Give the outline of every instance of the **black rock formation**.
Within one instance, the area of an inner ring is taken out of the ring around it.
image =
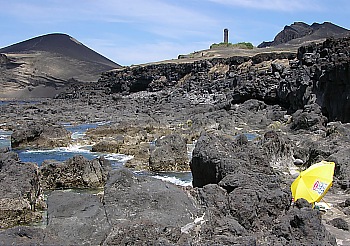
[[[285,185],[279,174],[275,172],[270,163],[271,159],[268,153],[271,147],[278,147],[272,152],[277,153],[286,148],[286,145],[279,145],[281,138],[274,132],[267,132],[261,143],[242,142],[228,137],[221,137],[206,133],[199,139],[194,152],[191,166],[193,177],[193,185],[199,187],[198,192],[199,199],[205,208],[205,213],[209,218],[202,226],[202,244],[207,245],[299,245],[315,243],[317,245],[336,245],[335,238],[328,232],[322,224],[319,212],[310,208],[300,207],[291,207],[291,199],[289,187]]]
[[[2,229],[15,226],[16,225],[24,225],[30,223],[41,221],[41,215],[38,211],[38,209],[43,208],[43,199],[41,195],[42,191],[39,181],[38,166],[34,163],[24,163],[20,161],[18,156],[15,152],[11,152],[8,148],[0,148],[0,228]]]
[[[155,172],[166,171],[185,171],[189,169],[187,151],[186,140],[181,136],[177,134],[172,134],[174,135],[169,135],[156,140],[155,149],[151,152],[149,162],[150,170]]]
[[[289,26],[285,26],[283,30],[277,34],[273,41],[267,42],[263,42],[256,47],[261,48],[275,46],[288,43],[293,40],[295,42],[299,43],[299,45],[304,42],[309,41],[328,38],[335,37],[349,33],[349,30],[329,22],[325,22],[321,24],[317,23],[313,23],[311,26],[303,22],[295,22]]]
[[[290,52],[257,54],[253,56],[205,59],[188,63],[165,63],[140,66],[111,71],[104,73],[99,81],[98,87],[105,88],[106,92],[111,94],[118,93],[126,94],[143,91],[154,92],[171,88],[178,88],[176,92],[184,95],[192,100],[191,104],[214,104],[218,107],[228,110],[233,104],[239,104],[251,99],[261,100],[268,104],[279,105],[287,109],[290,115],[301,108],[306,114],[315,109],[315,115],[321,112],[313,106],[303,107],[315,103],[320,106],[322,114],[327,117],[329,121],[335,121],[350,122],[348,97],[350,93],[349,86],[349,56],[350,38],[342,38],[340,39],[329,39],[322,43],[309,45],[300,47],[297,54]],[[311,118],[307,126],[298,126],[305,128],[315,124],[319,125],[324,123],[324,119],[316,120]],[[302,111],[297,114],[303,117]]]
[[[32,123],[19,126],[13,129],[13,133],[11,136],[11,148],[24,148],[30,146],[36,148],[46,148],[63,147],[67,147],[71,141],[71,133],[62,126],[50,124],[46,122],[32,122]]]

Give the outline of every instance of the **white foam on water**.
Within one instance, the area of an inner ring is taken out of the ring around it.
[[[157,179],[158,179],[175,184],[175,185],[184,186],[192,186],[192,181],[184,181],[173,176],[168,176],[164,175],[166,176],[154,175],[156,176],[151,176],[153,177]]]
[[[68,122],[61,122],[60,124],[65,127],[69,127],[73,126],[73,124]]]
[[[67,147],[58,147],[53,149],[49,149],[45,150],[46,149],[31,150],[27,150],[23,152],[27,153],[44,153],[57,152],[61,152],[78,153],[90,153],[90,150],[89,150],[85,148],[90,147],[87,145],[71,145]]]
[[[124,163],[134,158],[134,156],[130,155],[119,154],[115,153],[110,153],[112,154],[108,154],[104,155],[104,158],[108,160],[122,162]]]
[[[111,122],[111,121],[100,121],[102,122],[97,122],[93,123],[100,126],[105,125],[112,123]]]
[[[71,134],[71,138],[74,140],[78,139],[82,139],[87,135],[85,133],[79,132],[75,132]]]
[[[57,148],[58,150],[66,152],[87,153],[91,153],[91,152],[88,148],[92,146],[90,145],[71,145],[67,147],[63,147]]]

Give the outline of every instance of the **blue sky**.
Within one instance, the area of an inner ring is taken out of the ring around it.
[[[343,27],[350,29],[350,0],[201,0],[56,0],[0,0],[1,11],[0,18],[0,28],[1,32],[0,47],[4,47],[33,37],[49,33],[65,33],[70,35],[95,51],[122,65],[138,64],[175,58],[180,54],[185,54],[209,48],[212,43],[218,43],[223,40],[223,28],[229,28],[229,41],[233,43],[240,42],[252,42],[255,46],[264,41],[270,41],[285,25],[289,25],[296,21],[301,21],[311,24],[315,22],[321,23],[328,21]]]

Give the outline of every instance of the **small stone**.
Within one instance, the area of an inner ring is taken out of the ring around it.
[[[293,165],[300,166],[304,164],[304,161],[300,159],[295,159],[293,163],[295,164]]]

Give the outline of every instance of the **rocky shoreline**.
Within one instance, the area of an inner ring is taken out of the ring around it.
[[[13,206],[13,214],[22,214],[35,220],[38,209],[47,207],[47,222],[45,228],[23,226],[32,220],[15,217],[10,224],[3,219],[0,234],[3,244],[32,245],[246,245],[346,245],[350,238],[339,240],[337,230],[345,230],[321,223],[335,219],[323,216],[321,212],[304,205],[291,206],[290,184],[295,177],[294,159],[302,159],[306,167],[320,160],[335,161],[335,181],[329,195],[336,195],[342,205],[334,204],[342,212],[336,216],[349,222],[347,195],[350,190],[350,160],[348,156],[350,135],[349,100],[349,72],[350,38],[328,39],[324,43],[300,47],[297,53],[264,53],[259,55],[225,58],[209,58],[192,62],[167,63],[121,68],[103,74],[98,83],[77,83],[52,99],[41,99],[33,103],[9,103],[1,105],[1,128],[14,131],[11,137],[12,147],[52,147],[71,144],[67,134],[61,126],[64,122],[78,123],[110,122],[87,132],[88,140],[96,151],[116,152],[135,156],[125,165],[133,170],[170,171],[192,170],[194,188],[185,188],[148,177],[137,175],[127,169],[111,170],[105,160],[89,161],[76,157],[64,163],[48,162],[39,167],[21,162],[16,154],[7,149],[1,150],[0,157],[2,191],[1,214],[6,214],[13,203],[26,205],[20,210]],[[66,188],[102,188],[98,195],[70,191]],[[195,141],[196,145],[190,163],[186,158],[186,144]],[[41,199],[42,190],[53,189],[45,202]],[[30,173],[32,182],[14,182],[14,177],[26,179]],[[246,139],[249,134],[255,137],[251,140]]]

